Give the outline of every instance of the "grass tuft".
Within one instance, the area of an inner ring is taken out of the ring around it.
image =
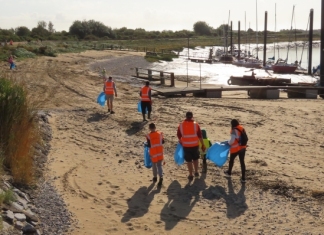
[[[30,185],[33,181],[33,147],[38,140],[39,133],[38,133],[36,124],[36,114],[30,104],[25,86],[25,85],[11,78],[0,78],[0,141],[1,145],[0,147],[3,157],[3,166],[11,172],[15,184]]]
[[[15,196],[14,192],[10,189],[7,190],[0,193],[0,207],[3,204],[9,204],[14,201],[15,201]]]

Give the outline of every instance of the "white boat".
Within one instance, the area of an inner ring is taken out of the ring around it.
[[[232,64],[238,66],[249,68],[262,68],[262,61],[258,60],[255,58],[247,58],[243,59],[234,61],[233,62]]]

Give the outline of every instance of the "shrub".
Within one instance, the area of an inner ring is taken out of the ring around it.
[[[8,169],[9,169],[13,177],[14,183],[21,184],[30,184],[33,179],[33,145],[37,142],[39,133],[37,131],[35,123],[36,116],[28,100],[27,92],[23,84],[21,84],[12,79],[0,78],[0,136],[1,150],[3,153],[3,165]]]
[[[29,51],[24,48],[20,47],[21,48],[18,48],[12,53],[19,58],[34,58],[36,55],[32,52]]]

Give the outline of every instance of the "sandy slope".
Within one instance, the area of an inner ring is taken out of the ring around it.
[[[323,127],[324,115],[323,100],[293,100],[283,99],[271,101],[247,99],[245,92],[234,92],[225,95],[224,99],[210,99],[187,97],[165,99],[161,97],[154,98],[153,119],[159,130],[164,132],[166,140],[165,146],[166,158],[164,186],[159,190],[151,181],[151,171],[143,167],[143,145],[144,137],[148,130],[148,123],[141,123],[141,115],[136,112],[139,88],[121,81],[130,81],[128,74],[133,74],[133,66],[148,66],[139,55],[131,55],[115,52],[85,52],[87,53],[60,55],[56,58],[40,58],[20,63],[14,76],[25,78],[35,98],[43,97],[40,107],[50,110],[52,116],[50,120],[53,132],[52,150],[50,154],[49,174],[74,214],[76,222],[71,234],[324,234],[323,202],[311,197],[311,191],[324,191],[322,179],[324,175],[323,163],[324,137]],[[235,163],[232,181],[224,178],[221,170],[209,163],[209,172],[188,184],[186,166],[177,167],[173,161],[173,153],[177,141],[176,128],[187,110],[193,110],[195,119],[205,129],[213,142],[229,139],[229,123],[232,118],[239,118],[247,130],[250,140],[246,158],[248,183],[244,186],[239,183],[240,171],[238,159]],[[118,97],[115,101],[115,115],[106,114],[106,107],[101,107],[94,102],[102,87],[102,82],[93,70],[102,65],[113,75],[117,75]]]

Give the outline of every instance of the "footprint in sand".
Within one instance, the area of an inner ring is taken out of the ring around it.
[[[118,210],[114,212],[119,216],[120,216],[124,213],[123,212],[122,210]]]
[[[111,189],[112,188],[119,190],[119,186],[115,186],[117,185],[113,186],[115,185],[111,185]]]

